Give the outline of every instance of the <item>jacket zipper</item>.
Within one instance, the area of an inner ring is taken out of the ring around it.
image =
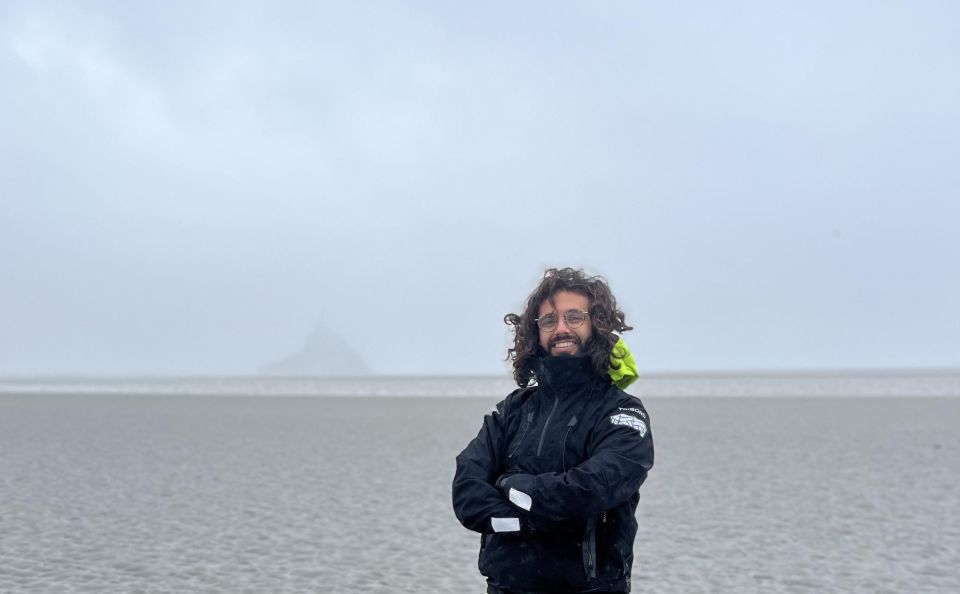
[[[597,575],[596,570],[596,516],[592,516],[588,521],[585,537],[582,546],[583,550],[584,568],[587,579],[590,580],[595,579]]]
[[[547,430],[549,426],[550,420],[557,407],[560,398],[555,397],[555,400],[552,408],[545,421],[540,437],[536,454],[539,457],[541,454],[543,444]]]
[[[566,433],[565,433],[561,448],[562,456],[562,466],[563,472],[566,472],[565,457],[566,445],[566,441],[570,433],[574,427],[577,423],[577,417],[573,416],[568,424]]]
[[[598,535],[603,526],[597,526],[595,515],[594,517],[593,529],[589,531],[589,540],[588,545],[589,549],[588,558],[588,578],[593,579],[597,577],[596,566],[596,543],[599,537]],[[601,517],[601,524],[605,525],[607,521],[607,514],[605,510]]]

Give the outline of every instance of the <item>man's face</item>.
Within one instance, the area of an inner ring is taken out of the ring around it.
[[[568,311],[577,310],[584,312],[589,312],[589,298],[578,293],[566,291],[560,291],[553,295],[553,305],[548,298],[542,302],[539,308],[538,317],[542,319],[549,314],[555,314],[558,318],[556,327],[549,330],[540,328],[539,333],[540,345],[550,356],[567,355],[574,355],[583,351],[588,340],[592,334],[592,323],[588,316],[578,328],[570,328],[565,319],[565,315]]]

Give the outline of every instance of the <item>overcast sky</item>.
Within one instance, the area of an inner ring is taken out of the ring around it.
[[[3,2],[0,15],[0,374],[246,374],[299,349],[318,322],[341,334],[377,373],[503,373],[508,336],[502,316],[517,310],[548,266],[574,266],[605,275],[636,329],[626,336],[644,371],[960,366],[960,36],[960,4],[952,1],[734,2],[681,3],[485,2]]]

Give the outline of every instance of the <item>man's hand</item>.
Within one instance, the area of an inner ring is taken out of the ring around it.
[[[507,498],[516,507],[525,512],[530,512],[532,503],[528,492],[532,482],[533,476],[519,473],[507,473],[498,478],[495,485]]]
[[[533,537],[565,535],[570,536],[581,536],[584,532],[587,522],[582,518],[570,519],[562,521],[553,521],[538,515],[529,513],[530,502],[528,496],[517,488],[533,479],[532,475],[513,473],[507,473],[498,478],[495,485],[521,513],[521,534]]]

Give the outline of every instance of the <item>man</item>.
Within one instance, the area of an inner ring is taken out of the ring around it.
[[[649,418],[640,400],[621,390],[637,376],[633,359],[618,335],[630,329],[604,279],[566,268],[547,270],[540,285],[529,297],[523,315],[508,314],[504,321],[514,327],[514,343],[508,354],[519,387],[485,416],[481,430],[458,457],[453,486],[453,506],[458,519],[466,528],[482,533],[478,568],[487,578],[489,594],[528,594],[594,592],[629,592],[639,488],[653,464],[653,446]]]

